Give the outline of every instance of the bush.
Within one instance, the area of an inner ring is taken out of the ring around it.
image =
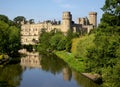
[[[72,42],[72,53],[77,57],[86,58],[87,52],[87,50],[94,47],[94,45],[93,41],[95,37],[94,38],[94,34],[90,34],[92,35],[87,35],[77,39],[73,39]]]

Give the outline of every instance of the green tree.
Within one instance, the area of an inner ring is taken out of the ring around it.
[[[106,0],[105,3],[105,4],[102,9],[104,12],[104,13],[101,20],[101,24],[104,23],[108,24],[110,26],[120,26],[120,19],[119,21],[120,17],[120,1],[118,0]]]
[[[71,52],[72,43],[72,39],[80,36],[78,35],[80,34],[75,33],[74,34],[72,30],[68,30],[66,34],[67,43],[66,44],[66,51]]]
[[[5,21],[3,22],[8,23],[9,21],[8,17],[4,15],[1,15],[0,13],[0,21]]]
[[[15,53],[17,53],[17,52],[20,47],[20,33],[19,29],[15,26],[13,25],[15,24],[11,24],[14,23],[10,20],[5,16],[1,16],[0,25],[0,52],[3,53],[7,54],[11,56]],[[9,22],[11,21],[11,23]],[[3,19],[5,20],[2,20]]]
[[[30,19],[29,22],[31,24],[35,23],[34,22],[34,19]]]
[[[104,12],[103,16],[102,17],[101,22],[98,28],[96,34],[95,32],[95,37],[94,41],[95,45],[93,48],[89,48],[88,51],[86,62],[86,66],[88,71],[90,71],[98,73],[102,75],[104,83],[103,84],[104,87],[119,87],[120,85],[120,75],[119,71],[120,67],[119,64],[120,56],[120,19],[120,1],[118,0],[106,0],[105,3],[105,4],[102,9]]]
[[[44,53],[49,50],[50,50],[50,45],[49,41],[51,37],[50,33],[45,31],[45,29],[42,29],[42,31],[39,37],[39,44],[37,46],[37,50]]]
[[[8,45],[8,49],[10,53],[8,54],[12,54],[17,53],[18,49],[20,49],[20,32],[18,28],[14,26],[10,26],[9,29],[9,36]]]
[[[23,20],[26,24],[26,18],[23,16],[18,16],[13,19],[14,23],[18,26],[19,29],[21,27],[21,23]]]
[[[65,36],[63,36],[59,42],[57,46],[57,50],[65,50],[66,48],[66,46],[67,40]]]
[[[62,39],[63,35],[61,34],[55,34],[55,35],[51,37],[50,42],[50,46],[51,44],[52,49],[57,50],[57,46],[61,39]]]
[[[61,49],[62,48],[58,48],[58,45],[62,38],[65,37],[62,32],[56,29],[54,29],[49,32],[46,31],[46,29],[41,29],[41,32],[39,38],[39,44],[37,46],[37,50],[45,53],[46,51],[50,51],[48,52],[55,50]],[[60,46],[59,45],[59,47],[60,47]]]
[[[9,34],[8,29],[9,25],[2,21],[0,21],[0,51],[1,53],[5,53],[5,49],[6,50],[5,48],[7,47],[8,37],[9,39],[8,34]]]

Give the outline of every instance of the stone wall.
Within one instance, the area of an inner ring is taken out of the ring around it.
[[[74,31],[72,32],[78,32],[83,31],[89,33],[91,29],[92,29],[97,26],[97,13],[95,12],[90,12],[89,15],[89,20],[86,16],[86,18],[78,18],[78,23],[74,23],[72,20],[72,14],[69,12],[63,12],[62,19],[62,23],[60,24],[59,22],[59,24],[55,21],[46,21],[34,24],[28,24],[30,23],[24,24],[22,22],[21,31],[21,44],[26,45],[33,44],[31,45],[37,44],[38,41],[39,43],[39,39],[40,33],[42,29],[46,29],[47,32],[49,32],[53,29],[57,29],[65,33],[70,29]]]

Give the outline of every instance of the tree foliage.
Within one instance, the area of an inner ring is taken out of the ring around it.
[[[91,34],[91,35],[87,35],[78,39],[75,39],[72,41],[72,51],[76,58],[77,57],[77,58],[84,58],[85,59],[86,58],[86,55],[89,52],[87,51],[89,48],[93,48],[96,45],[93,43],[93,40],[94,40],[95,36],[94,34]],[[74,45],[76,45],[74,46]],[[75,47],[76,46],[76,47]],[[74,47],[74,48],[73,47]]]
[[[9,55],[11,55],[15,53],[17,53],[17,52],[20,47],[20,35],[19,30],[15,25],[11,25],[10,21],[13,22],[10,20],[5,16],[1,16],[0,21],[0,53],[5,53]]]
[[[17,26],[19,29],[21,27],[21,23],[23,20],[26,24],[26,18],[23,16],[18,16],[14,18],[13,21]]]
[[[105,23],[109,25],[110,26],[120,26],[120,19],[119,21],[120,17],[120,0],[106,0],[105,3],[105,4],[102,9],[104,12],[103,16],[101,20],[101,23]]]
[[[58,51],[62,50],[66,50],[70,52],[71,48],[72,39],[73,37],[77,37],[77,34],[72,33],[74,32],[68,31],[67,34],[64,34],[60,31],[56,29],[51,30],[53,31],[47,32],[46,29],[42,29],[41,32],[38,47],[37,45],[37,50],[40,51],[44,52],[47,51],[60,50]]]
[[[94,72],[102,75],[104,83],[103,84],[104,87],[119,87],[120,85],[120,72],[120,65],[119,67],[120,61],[119,62],[120,58],[120,26],[120,1],[118,0],[106,0],[105,3],[105,4],[102,9],[104,12],[103,16],[102,17],[101,22],[96,32],[95,33],[95,37],[94,42],[95,46],[93,48],[89,48],[86,60],[86,70],[90,72]]]

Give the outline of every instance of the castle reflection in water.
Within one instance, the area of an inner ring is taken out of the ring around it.
[[[40,65],[40,61],[41,57],[40,59],[39,54],[38,52],[32,53],[34,52],[26,52],[26,56],[22,57],[21,59],[21,63],[20,63],[23,69],[27,67],[28,68],[42,68],[41,63]]]
[[[53,72],[56,71],[54,72],[58,72],[60,71],[58,70],[59,71],[55,70],[54,69],[59,67],[56,66],[59,66],[60,69],[63,77],[64,82],[65,81],[71,81],[72,78],[76,79],[77,83],[81,85],[80,86],[82,85],[82,87],[99,87],[98,85],[96,86],[96,84],[91,81],[93,80],[88,80],[90,79],[86,78],[79,73],[73,70],[70,70],[72,69],[68,67],[70,66],[66,66],[64,62],[63,64],[59,58],[58,57],[56,62],[55,60],[50,61],[50,57],[46,58],[43,57],[43,55],[39,55],[39,53],[37,52],[27,52],[26,50],[22,50],[21,54],[22,53],[25,53],[26,55],[27,56],[23,56],[21,59],[21,60],[20,64],[23,70],[26,70],[27,68],[32,69],[32,68],[36,68],[47,71],[48,69],[48,72],[50,72],[54,74]],[[53,69],[53,70],[49,71],[49,69]],[[45,69],[43,68],[47,67],[47,69]],[[42,63],[44,62],[45,64]],[[63,66],[60,65],[62,64]],[[52,63],[52,67],[51,65]],[[86,83],[87,81],[87,85]],[[90,86],[91,85],[93,86]]]
[[[27,68],[38,68],[42,69],[42,67],[41,62],[42,58],[39,54],[38,52],[25,52],[26,56],[23,56],[21,59],[21,60],[20,64],[23,70],[25,70]],[[72,75],[71,76],[72,73],[70,68],[68,67],[64,67],[62,70],[63,78],[64,80],[69,81],[70,80]]]

